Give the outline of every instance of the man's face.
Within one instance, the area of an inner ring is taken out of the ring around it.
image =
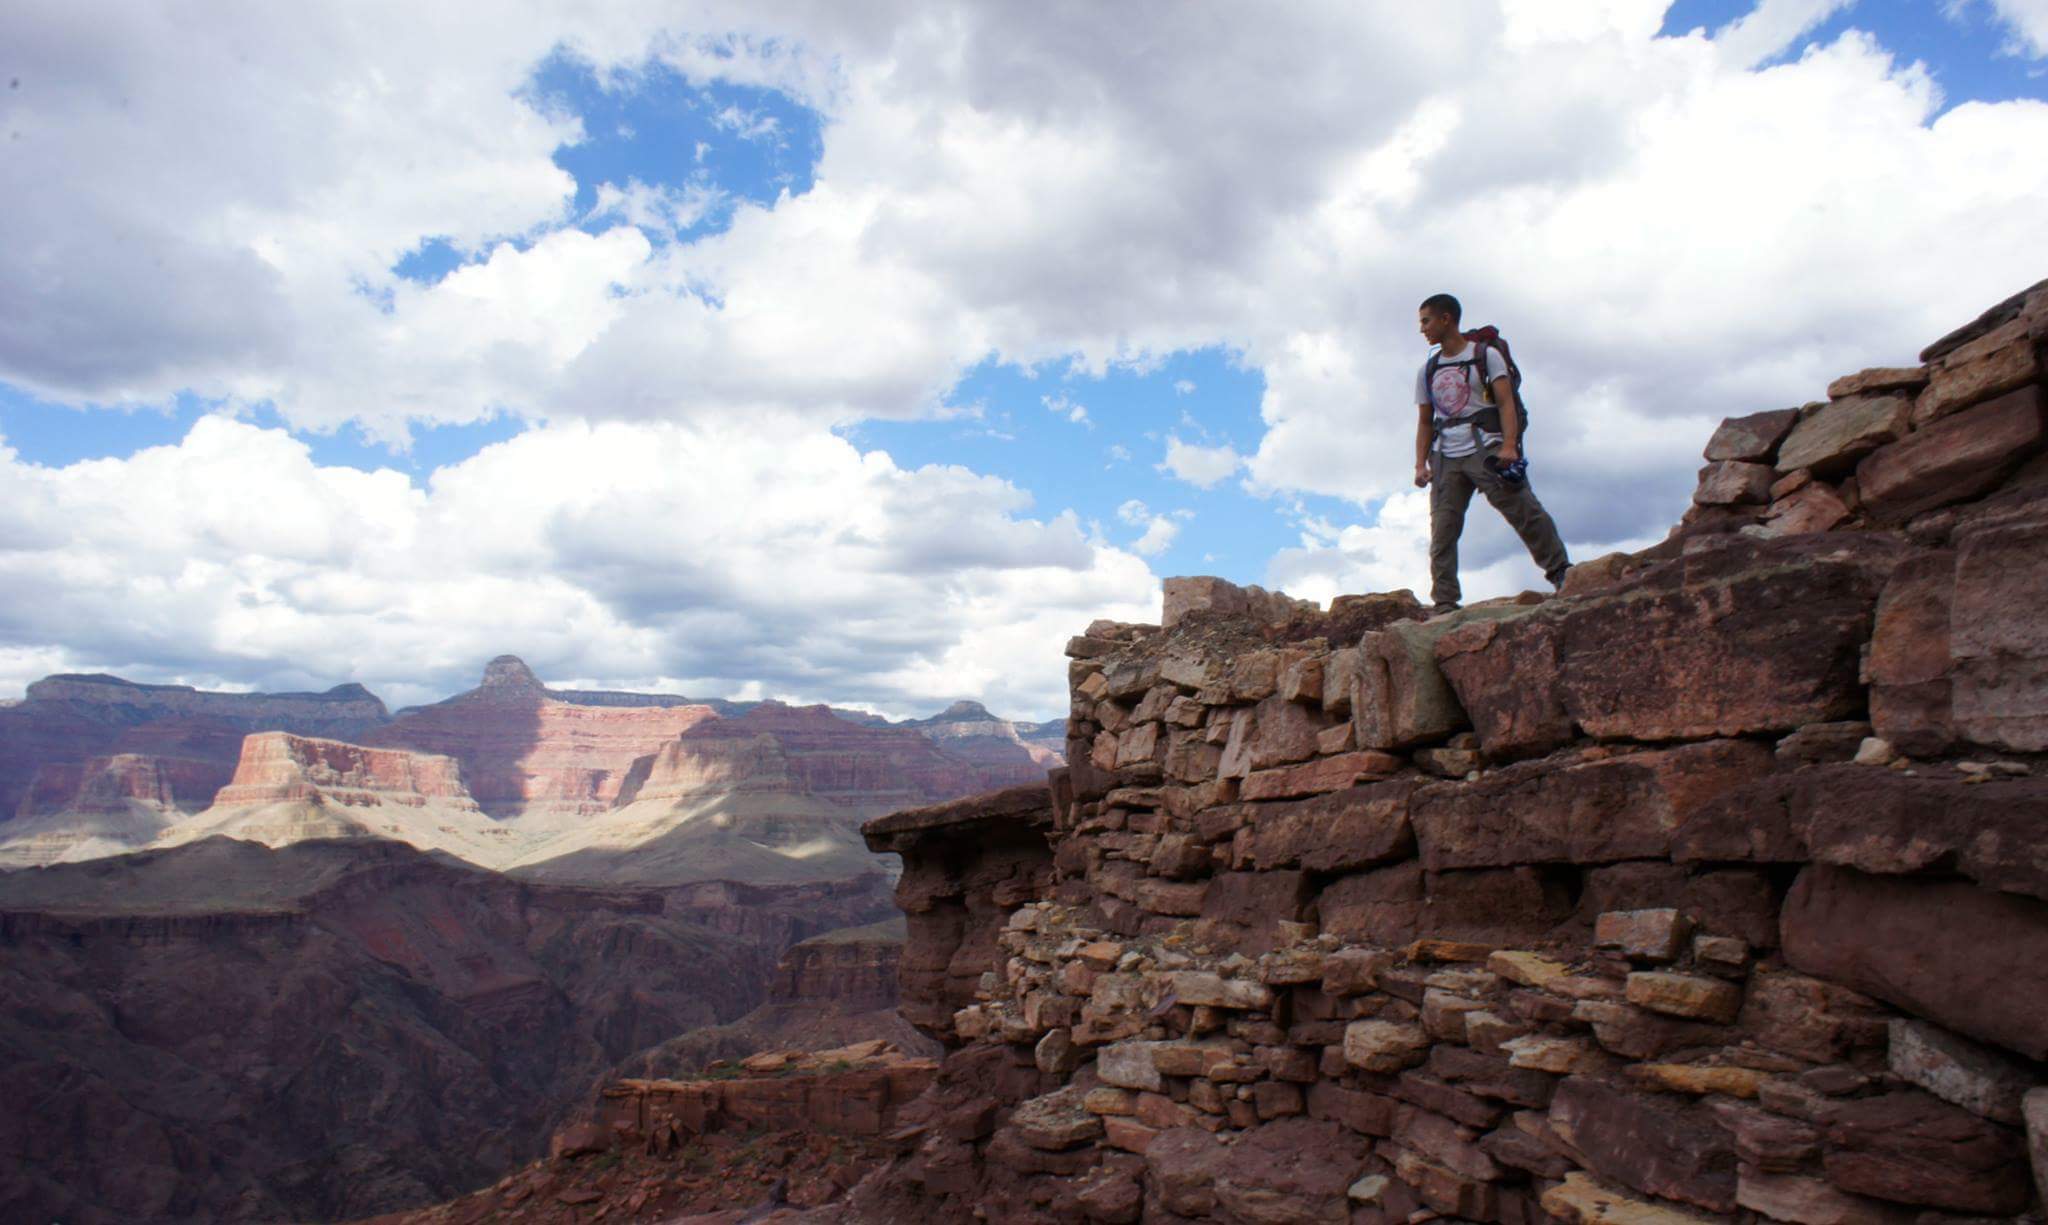
[[[1420,308],[1419,313],[1419,329],[1426,342],[1432,345],[1441,345],[1455,328],[1448,315],[1428,308]]]

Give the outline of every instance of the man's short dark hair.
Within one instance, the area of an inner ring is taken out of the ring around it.
[[[1459,301],[1453,296],[1447,293],[1439,293],[1429,297],[1422,302],[1419,309],[1429,310],[1447,316],[1455,324],[1461,321],[1462,310]]]

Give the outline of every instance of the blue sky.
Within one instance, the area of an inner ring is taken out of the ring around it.
[[[2022,221],[2041,171],[2011,157],[2048,124],[2048,24],[2014,0],[1675,0],[1653,46],[1628,11],[1472,4],[1491,47],[1340,4],[1214,13],[1222,31],[1123,6],[1084,33],[1027,10],[969,4],[896,24],[680,7],[659,19],[457,4],[401,29],[369,9],[311,5],[312,33],[262,13],[220,29],[145,15],[104,27],[55,9],[0,15],[6,137],[30,187],[0,222],[0,280],[31,294],[0,331],[0,575],[23,593],[0,607],[0,699],[44,671],[87,668],[216,686],[318,687],[353,678],[412,702],[460,688],[489,654],[517,651],[553,680],[924,709],[964,696],[1035,716],[1059,709],[1058,641],[1094,616],[1154,617],[1160,577],[1205,572],[1321,597],[1425,582],[1418,498],[1408,484],[1414,300],[1452,284],[1519,342],[1533,394],[1537,483],[1580,552],[1652,541],[1685,505],[1701,437],[1720,415],[1797,403],[1844,369],[1892,361],[2048,268],[2040,226]],[[1506,530],[1481,509],[1467,533],[1468,596],[1517,590],[1534,577]],[[1745,20],[1766,32],[1754,62],[1701,44]],[[234,504],[240,487],[271,489],[262,515]],[[1913,63],[1941,94],[1925,106]]]
[[[1951,107],[1970,100],[1995,102],[2044,96],[2044,66],[2038,61],[2007,50],[2012,38],[1985,0],[1856,0],[1844,5],[1774,58],[1775,63],[1795,58],[1807,45],[1830,42],[1852,27],[1866,32],[1904,59],[1923,61]],[[1678,37],[1698,28],[1711,33],[1744,16],[1755,7],[1749,0],[1675,0],[1666,13],[1661,33]]]

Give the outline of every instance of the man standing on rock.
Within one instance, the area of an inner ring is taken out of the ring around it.
[[[1472,493],[1478,489],[1516,531],[1553,587],[1561,586],[1570,563],[1556,527],[1529,485],[1520,447],[1521,417],[1506,355],[1499,345],[1470,338],[1460,330],[1461,306],[1454,296],[1436,293],[1419,307],[1420,332],[1435,349],[1417,376],[1416,486],[1431,486],[1431,558],[1433,615],[1459,608],[1458,545]]]

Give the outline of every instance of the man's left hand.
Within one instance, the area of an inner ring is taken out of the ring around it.
[[[1497,460],[1503,465],[1511,464],[1520,458],[1517,444],[1503,442],[1496,453]]]

